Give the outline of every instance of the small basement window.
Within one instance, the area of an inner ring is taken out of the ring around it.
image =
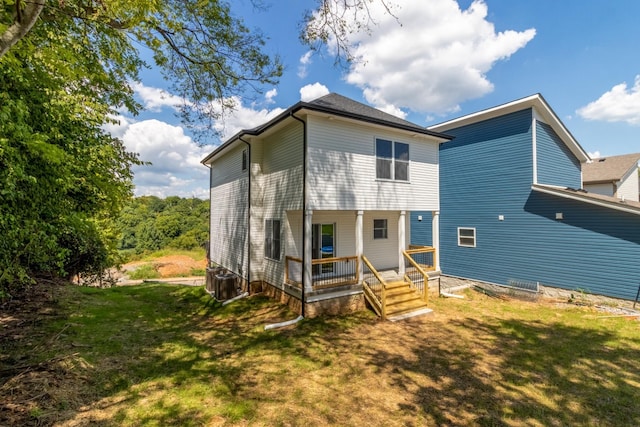
[[[470,228],[458,227],[458,246],[469,247],[476,247],[476,228]]]
[[[386,239],[388,238],[388,234],[387,219],[374,219],[373,236],[374,239]]]

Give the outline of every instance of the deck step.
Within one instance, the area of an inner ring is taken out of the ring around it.
[[[422,298],[421,294],[415,290],[410,288],[408,284],[404,282],[392,282],[387,284],[386,307],[387,318],[391,320],[398,320],[424,314],[431,312]]]

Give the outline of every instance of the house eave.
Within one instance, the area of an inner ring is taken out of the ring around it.
[[[207,165],[211,163],[212,159],[235,141],[245,136],[257,136],[262,134],[283,121],[288,119],[294,114],[324,114],[329,116],[333,116],[357,122],[363,122],[376,126],[398,130],[413,135],[425,137],[442,144],[454,138],[452,137],[417,125],[412,126],[374,118],[307,102],[299,102],[271,120],[260,126],[251,129],[241,130],[218,147],[201,161],[202,164]]]
[[[597,198],[586,192],[581,194],[563,187],[558,187],[547,185],[533,184],[531,188],[534,191],[552,195],[563,198],[582,202],[594,205],[638,215],[640,215],[640,205],[637,206],[628,204],[612,197],[610,201],[600,197]]]

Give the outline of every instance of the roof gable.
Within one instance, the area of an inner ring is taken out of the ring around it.
[[[634,153],[623,155],[606,157],[595,159],[590,163],[584,164],[582,168],[583,176],[583,181],[585,184],[594,183],[603,183],[620,181],[631,171],[638,168],[638,163],[640,160],[640,153]]]
[[[589,156],[550,107],[544,98],[539,93],[528,97],[524,98],[474,113],[442,123],[431,126],[428,129],[438,132],[446,132],[453,129],[487,120],[526,109],[532,108],[541,121],[549,125],[573,154],[580,162],[586,162],[590,160]]]
[[[301,111],[321,113],[394,129],[406,131],[415,134],[429,136],[440,142],[445,142],[452,139],[452,137],[426,128],[384,112],[351,99],[335,93],[331,93],[310,102],[298,102],[273,119],[255,128],[242,130],[222,144],[200,162],[206,165],[219,153],[234,142],[246,135],[251,136],[256,136],[260,135],[274,126],[288,119],[294,120],[295,114]]]

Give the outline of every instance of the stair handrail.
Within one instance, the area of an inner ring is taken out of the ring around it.
[[[423,300],[428,304],[428,275],[416,261],[408,254],[406,250],[402,251],[404,257],[408,260],[413,267],[423,276],[423,284],[424,282],[423,291]],[[412,286],[413,284],[410,279],[408,279]],[[405,273],[405,278],[409,278],[408,277]]]
[[[380,306],[382,320],[386,320],[386,289],[387,285],[385,280],[382,278],[378,272],[364,255],[361,256],[363,262],[381,284],[381,300],[378,302]],[[369,289],[371,296],[375,297],[375,294],[368,284],[364,279],[362,284]]]

